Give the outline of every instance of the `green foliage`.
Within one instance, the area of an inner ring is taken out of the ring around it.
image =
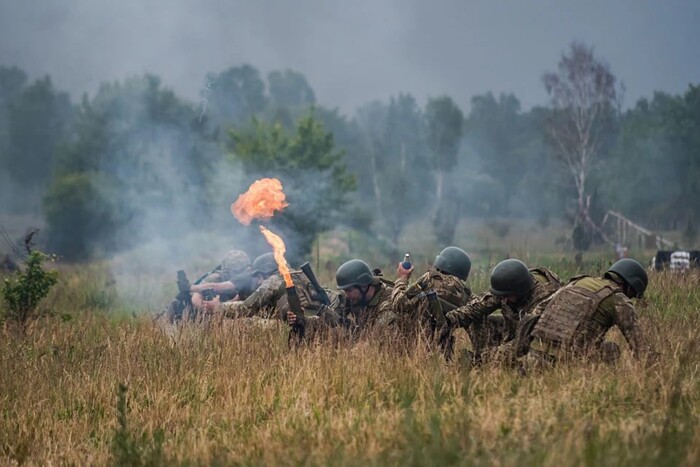
[[[162,237],[177,237],[189,223],[203,222],[209,218],[208,192],[205,188],[212,177],[218,155],[213,141],[197,118],[195,110],[169,90],[162,87],[158,77],[148,76],[133,78],[121,83],[104,84],[92,100],[84,99],[77,116],[75,141],[63,146],[55,177],[44,198],[44,207],[49,228],[49,247],[69,260],[76,260],[129,248],[155,233]]]
[[[317,234],[332,227],[344,212],[347,193],[355,188],[355,177],[348,172],[343,160],[343,153],[335,148],[333,134],[326,131],[313,112],[299,119],[293,133],[288,132],[279,124],[267,124],[253,117],[250,127],[230,130],[228,146],[231,160],[241,164],[246,173],[254,177],[263,176],[276,176],[282,181],[290,206],[272,222],[284,231],[291,257],[297,259],[307,256]]]
[[[45,271],[42,265],[48,259],[47,255],[37,250],[30,252],[25,262],[24,270],[17,273],[12,277],[4,279],[3,297],[8,308],[4,318],[24,325],[29,319],[37,317],[37,308],[42,299],[48,294],[52,286],[56,284],[58,277],[58,271]]]

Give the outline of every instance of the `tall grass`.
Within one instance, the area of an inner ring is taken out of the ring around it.
[[[495,366],[471,369],[457,362],[448,364],[419,347],[409,352],[392,351],[372,340],[355,345],[313,345],[289,350],[284,326],[261,327],[244,320],[215,328],[193,327],[163,329],[148,316],[110,315],[109,310],[123,308],[118,297],[106,302],[97,294],[104,279],[99,271],[64,271],[64,294],[52,297],[58,315],[69,314],[73,319],[47,319],[33,323],[24,337],[5,333],[0,336],[0,464],[65,464],[166,465],[181,464],[442,465],[697,465],[700,460],[700,365],[698,361],[697,330],[700,324],[700,289],[697,277],[655,274],[640,312],[641,325],[662,355],[659,364],[647,369],[630,359],[627,351],[616,368],[591,364],[562,366],[521,377],[515,372]],[[485,286],[488,268],[476,269],[472,282],[477,292]],[[575,272],[573,266],[550,264],[563,277]],[[461,331],[460,346],[469,345]]]

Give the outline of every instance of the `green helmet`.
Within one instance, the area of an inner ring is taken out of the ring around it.
[[[221,265],[223,270],[227,271],[229,275],[233,276],[240,273],[245,271],[250,265],[250,260],[248,256],[244,251],[240,250],[232,250],[223,258]]]
[[[269,275],[277,271],[278,266],[273,253],[267,253],[257,257],[254,261],[252,267],[252,275]]]
[[[336,275],[336,281],[339,289],[344,290],[354,286],[368,286],[373,282],[374,276],[369,266],[364,261],[357,259],[353,259],[342,264],[338,269]]]
[[[490,291],[493,295],[500,296],[514,295],[519,296],[527,295],[531,291],[534,284],[534,279],[527,267],[522,261],[515,259],[507,259],[497,264],[492,271],[490,277]]]
[[[609,273],[615,273],[621,277],[635,292],[638,298],[642,296],[648,284],[648,276],[643,266],[635,260],[626,258],[617,261],[607,270],[606,275]]]
[[[442,250],[440,254],[436,256],[434,263],[434,267],[445,273],[455,276],[464,281],[468,277],[471,267],[471,262],[470,258],[466,252],[460,248],[454,246],[450,246]]]

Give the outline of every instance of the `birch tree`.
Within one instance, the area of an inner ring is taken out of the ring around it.
[[[591,197],[590,174],[599,158],[602,142],[612,122],[611,117],[618,111],[621,92],[616,86],[616,78],[607,64],[595,57],[593,49],[583,44],[574,42],[567,53],[562,55],[556,72],[545,73],[542,79],[550,100],[550,115],[545,127],[555,156],[565,165],[573,180],[577,194],[574,233],[574,242],[577,249],[582,250],[587,249],[594,232],[598,232],[603,238],[607,240],[604,234],[591,218],[590,213]]]

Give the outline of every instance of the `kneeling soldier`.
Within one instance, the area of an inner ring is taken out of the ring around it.
[[[603,339],[611,326],[617,326],[626,340],[635,358],[650,358],[656,355],[645,341],[639,328],[634,307],[630,299],[642,296],[648,284],[648,275],[639,263],[631,259],[621,259],[612,265],[602,277],[579,276],[571,279],[569,283],[548,300],[542,303],[528,320],[524,322],[519,332],[517,354],[521,356],[529,352],[534,358],[552,362],[566,356],[577,358],[591,358],[609,363],[615,363],[621,354],[617,344]]]

